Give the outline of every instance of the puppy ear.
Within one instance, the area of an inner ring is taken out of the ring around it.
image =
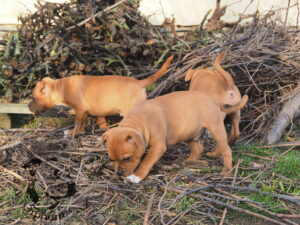
[[[108,137],[108,135],[106,131],[103,135],[102,133],[100,144],[102,145],[106,144]]]
[[[185,77],[185,81],[188,81],[192,79],[193,75],[196,70],[194,69],[189,69],[186,74]]]
[[[40,90],[40,93],[46,96],[48,96],[50,89],[49,84],[47,84],[47,83],[42,81],[42,86]]]
[[[49,82],[53,81],[53,79],[49,77],[44,77],[42,80],[42,81]]]
[[[129,134],[126,136],[126,141],[129,143],[134,143],[135,141],[133,137],[133,135]]]

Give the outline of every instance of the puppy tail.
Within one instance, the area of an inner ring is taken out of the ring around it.
[[[244,95],[239,103],[235,105],[223,106],[221,107],[221,111],[225,112],[226,113],[233,113],[238,111],[243,108],[246,104],[248,100],[248,95]]]
[[[227,83],[227,87],[229,90],[233,90],[234,86],[234,82],[232,77],[231,74],[224,70],[220,64],[225,54],[225,51],[223,51],[219,54],[218,54],[215,60],[213,65],[216,70],[220,73],[226,82]]]
[[[173,59],[173,56],[170,56],[165,62],[163,65],[157,72],[150,76],[142,80],[139,80],[139,82],[140,86],[145,88],[146,87],[152,84],[158,80],[165,72]]]

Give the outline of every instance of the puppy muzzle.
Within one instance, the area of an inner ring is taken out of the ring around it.
[[[119,176],[120,176],[124,175],[124,171],[123,170],[119,170],[115,173]]]

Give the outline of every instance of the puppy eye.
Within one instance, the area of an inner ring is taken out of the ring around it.
[[[127,157],[125,158],[121,161],[128,162],[131,160],[131,157]]]

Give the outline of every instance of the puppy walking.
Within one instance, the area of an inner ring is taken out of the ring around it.
[[[192,69],[188,70],[185,76],[185,81],[191,80],[189,90],[198,91],[209,96],[213,99],[220,105],[234,105],[241,101],[241,95],[237,87],[234,83],[232,76],[226,71],[221,67],[220,63],[224,56],[225,52],[221,52],[216,58],[213,65],[216,70],[202,69]],[[240,118],[240,111],[230,114],[231,120],[231,129],[229,137],[229,143],[234,143],[237,138],[240,134],[239,126]]]
[[[126,175],[132,183],[137,183],[144,179],[155,164],[167,149],[167,147],[182,141],[187,142],[191,150],[188,160],[196,161],[203,152],[203,148],[199,139],[202,129],[207,128],[217,143],[216,147],[213,153],[213,156],[222,155],[224,163],[222,174],[227,174],[232,168],[232,159],[231,150],[227,142],[227,136],[223,121],[226,113],[232,113],[241,109],[247,102],[249,96],[244,96],[238,105],[227,108],[221,106],[208,96],[195,91],[172,92],[173,93],[142,102],[136,105],[128,112],[118,126],[109,130],[102,135],[103,142],[107,142],[108,154],[115,164],[115,170],[118,175]],[[149,146],[149,152],[141,162],[141,160],[147,146]]]
[[[67,132],[68,135],[73,135],[84,131],[84,125],[87,118],[88,114],[97,116],[97,124],[102,128],[107,129],[107,126],[105,116],[117,114],[124,116],[131,107],[137,103],[147,99],[145,88],[159,79],[167,69],[173,58],[171,55],[166,61],[160,69],[154,74],[142,80],[138,80],[130,77],[118,76],[90,76],[86,75],[82,76],[75,76],[54,80],[48,77],[45,78],[38,82],[32,92],[33,101],[29,104],[29,108],[33,113],[42,110],[48,110],[57,105],[65,105],[70,107],[75,110],[76,124],[75,129]]]

